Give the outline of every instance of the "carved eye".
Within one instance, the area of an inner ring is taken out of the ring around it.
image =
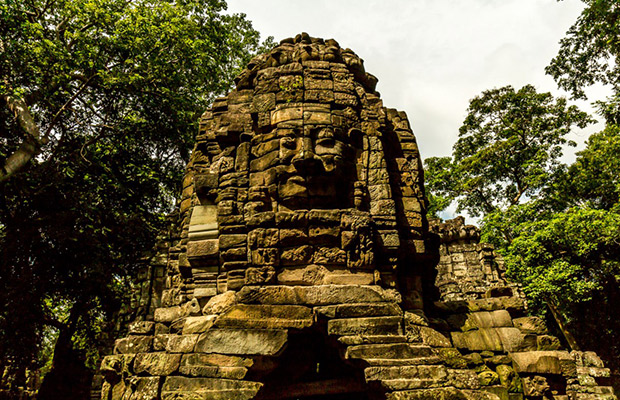
[[[286,136],[281,139],[281,145],[286,148],[289,149],[295,149],[296,147],[296,142],[294,137],[292,136]]]

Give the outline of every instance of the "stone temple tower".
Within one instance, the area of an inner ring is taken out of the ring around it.
[[[478,244],[475,229],[459,221],[428,227],[421,161],[416,141],[404,112],[384,107],[375,88],[378,79],[364,71],[363,60],[333,40],[322,40],[303,34],[283,41],[268,53],[255,57],[235,81],[235,89],[220,99],[202,116],[196,145],[184,178],[177,237],[167,256],[161,303],[147,319],[130,324],[129,335],[116,341],[114,354],[104,358],[102,400],[365,399],[459,399],[520,400],[526,398],[563,400],[616,399],[609,388],[601,385],[609,372],[594,353],[566,352],[539,319],[524,316],[525,307],[517,289],[504,282],[501,261],[490,247]]]

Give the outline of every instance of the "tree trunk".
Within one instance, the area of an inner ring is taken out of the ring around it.
[[[60,331],[59,336],[55,345],[52,366],[51,370],[45,375],[37,396],[37,400],[54,400],[58,399],[69,400],[84,400],[89,399],[90,393],[90,389],[93,373],[90,369],[85,366],[85,358],[82,352],[73,348],[72,338],[76,330],[77,323],[80,317],[82,308],[75,305],[71,310],[67,324]]]

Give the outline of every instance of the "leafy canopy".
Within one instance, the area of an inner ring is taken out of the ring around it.
[[[459,131],[459,138],[454,146],[452,159],[427,159],[426,163],[431,169],[427,176],[436,175],[427,179],[431,193],[446,198],[458,199],[458,210],[467,210],[471,216],[483,216],[503,210],[512,205],[519,204],[523,199],[535,197],[549,183],[549,177],[554,175],[559,167],[564,145],[575,145],[565,137],[574,126],[584,127],[593,120],[575,106],[569,106],[564,98],[555,99],[550,93],[538,93],[533,86],[527,85],[517,90],[510,86],[485,91],[470,101],[466,117]]]
[[[259,35],[243,15],[225,15],[226,2],[219,0],[0,0],[0,160],[1,168],[0,199],[0,358],[28,363],[36,358],[44,330],[51,327],[71,339],[75,349],[85,348],[85,338],[96,344],[99,322],[117,308],[124,292],[123,278],[133,275],[145,250],[150,249],[177,194],[180,175],[192,145],[198,118],[213,98],[229,88],[237,72],[260,47]]]
[[[560,49],[558,53],[546,68],[546,72],[553,77],[561,88],[569,92],[575,98],[587,98],[583,89],[598,82],[610,85],[616,93],[620,87],[620,66],[618,56],[620,56],[620,3],[616,0],[582,0],[586,5],[585,9],[560,42]]]

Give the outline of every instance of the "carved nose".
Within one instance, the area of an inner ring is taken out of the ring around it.
[[[305,170],[313,167],[318,163],[318,159],[312,148],[312,140],[309,138],[303,138],[301,148],[299,152],[295,155],[291,161],[296,169],[299,171]]]
[[[317,164],[318,160],[315,154],[310,150],[303,149],[295,155],[291,161],[297,170],[305,170]]]

